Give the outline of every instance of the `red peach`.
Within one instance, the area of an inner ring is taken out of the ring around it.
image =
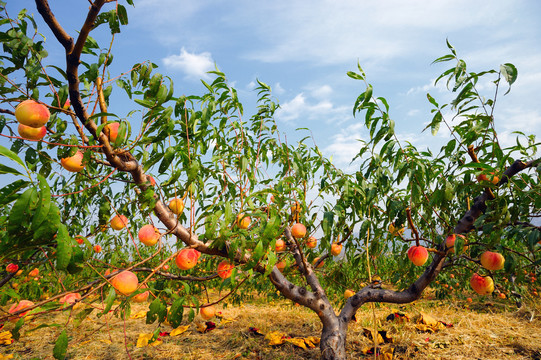
[[[37,102],[33,100],[25,100],[18,105],[15,110],[15,116],[18,122],[24,125],[36,128],[40,128],[45,125],[48,121],[50,116],[50,112],[46,106]]]

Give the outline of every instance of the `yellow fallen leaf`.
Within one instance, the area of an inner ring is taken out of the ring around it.
[[[221,321],[220,323],[222,326],[235,321],[235,319],[231,318],[227,318],[223,317],[222,319],[221,317]]]
[[[269,340],[269,345],[280,345],[284,343],[285,342],[284,338],[286,335],[287,334],[277,331],[276,331],[268,333],[265,337],[265,339]]]
[[[303,338],[291,338],[287,339],[284,339],[285,342],[288,342],[305,350],[307,350],[307,347]]]
[[[9,331],[4,331],[0,333],[0,345],[8,345],[12,344],[12,333]]]
[[[189,329],[190,325],[185,325],[187,326],[180,326],[174,329],[170,332],[170,336],[175,337],[173,336],[177,336],[185,332]]]
[[[207,328],[207,324],[206,326],[205,322],[198,322],[200,323],[196,323],[196,327],[198,332],[203,333],[204,333]]]
[[[393,359],[394,349],[391,347],[387,346],[377,348],[377,355],[378,353],[377,359],[380,360],[391,360]],[[370,355],[374,354],[374,348],[372,347],[366,347],[361,350],[362,353],[366,355]]]
[[[318,346],[320,342],[320,338],[315,336],[311,336],[304,338],[304,340],[306,344],[309,348],[314,348]]]
[[[13,358],[13,354],[10,354],[6,355],[0,354],[0,360],[14,359]]]
[[[363,328],[363,332],[364,336],[373,341],[374,341],[374,333],[371,329],[365,328]],[[384,340],[380,333],[378,331],[376,339],[376,343],[379,344],[384,343]]]
[[[142,310],[138,312],[137,313],[131,314],[130,319],[136,319],[146,317],[147,311],[148,310]]]
[[[148,342],[152,339],[153,335],[152,333],[149,334],[139,334],[139,337],[137,341],[137,345],[136,345],[138,348],[148,346],[156,346],[161,344],[164,342],[161,340],[157,340],[151,343]]]
[[[437,325],[438,321],[436,320],[431,316],[425,313],[421,312],[420,311],[420,315],[421,315],[417,322],[419,324],[424,324],[429,326],[433,326]]]
[[[109,345],[112,344],[112,341],[107,339],[100,339],[100,341],[104,343]]]
[[[421,311],[421,315],[417,322],[416,328],[421,331],[426,332],[433,332],[445,329],[445,325],[440,321],[435,320],[434,318],[429,315],[422,312]]]

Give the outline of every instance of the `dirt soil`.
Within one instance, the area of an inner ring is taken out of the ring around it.
[[[155,346],[136,347],[140,334],[150,334],[159,327],[157,323],[147,325],[144,318],[130,318],[125,321],[111,313],[98,318],[96,310],[77,327],[73,324],[77,314],[87,306],[80,303],[72,312],[48,314],[46,318],[36,317],[23,327],[20,339],[9,345],[0,346],[0,359],[53,359],[53,349],[56,339],[65,327],[69,336],[67,359],[98,359],[102,360],[139,359],[258,359],[263,360],[292,359],[320,359],[319,347],[303,349],[288,342],[272,346],[264,336],[277,330],[293,338],[320,337],[321,325],[316,315],[311,311],[287,302],[269,302],[255,301],[239,307],[220,307],[221,317],[212,320],[216,325],[215,329],[201,333],[197,325],[205,324],[199,316],[189,326],[187,331],[174,337],[163,333],[160,337],[162,343]],[[364,353],[375,345],[367,335],[374,326],[374,317],[379,331],[383,330],[389,343],[381,344],[385,352],[392,352],[395,359],[541,359],[541,301],[531,302],[518,309],[510,302],[479,299],[470,304],[463,301],[447,301],[423,300],[401,307],[382,305],[365,305],[357,312],[356,321],[349,326],[347,342],[348,359],[375,359]],[[418,326],[416,322],[421,312],[441,322],[434,331]],[[132,315],[145,313],[149,304],[133,304]],[[171,326],[162,323],[160,331],[169,333],[173,330]],[[6,323],[1,331],[11,330],[14,324]],[[386,320],[388,316],[399,311],[399,315],[392,316],[392,321]],[[391,359],[388,355],[377,359]],[[55,325],[39,327],[44,324]]]

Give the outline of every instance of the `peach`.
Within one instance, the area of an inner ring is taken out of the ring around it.
[[[331,246],[331,253],[333,256],[337,256],[341,253],[342,249],[342,244],[334,243]]]
[[[69,293],[67,294],[59,300],[60,303],[70,305],[74,304],[76,301],[81,299],[81,295],[78,293]]]
[[[81,151],[77,151],[76,154],[70,157],[64,158],[61,159],[61,163],[62,167],[68,171],[73,172],[79,172],[83,170],[84,168],[84,164],[82,163],[83,159],[83,154]]]
[[[286,245],[284,241],[281,239],[277,239],[275,245],[276,252],[280,252],[285,250],[286,249]]]
[[[473,290],[480,295],[486,295],[492,293],[494,290],[494,283],[491,277],[487,276],[482,276],[476,273],[474,273],[471,278],[470,280],[470,284]]]
[[[80,245],[84,244],[84,237],[81,235],[77,235],[75,238],[76,242]]]
[[[18,127],[18,132],[21,137],[30,140],[40,140],[46,135],[47,131],[46,127],[45,126],[39,127],[41,128],[36,128],[21,124],[19,124]]]
[[[16,264],[11,263],[6,266],[6,271],[9,273],[17,273],[19,270],[19,266]]]
[[[136,295],[131,298],[132,301],[136,303],[141,303],[145,302],[148,298],[150,293],[149,292],[148,290],[145,291]],[[149,287],[145,284],[140,287],[142,288],[147,288]]]
[[[31,270],[28,275],[31,277],[37,277],[39,274],[39,269],[37,268],[35,268]]]
[[[27,300],[21,300],[19,303],[12,305],[8,311],[11,314],[29,307],[33,306],[35,304],[31,301]],[[25,316],[28,312],[29,311],[26,311],[16,316],[9,319],[10,321],[14,322],[18,320],[18,318]]]
[[[499,180],[499,178],[494,171],[491,171],[487,177],[487,174],[479,174],[477,177],[477,181],[480,183],[486,181],[491,182],[494,184],[498,184]]]
[[[200,313],[201,317],[205,320],[209,320],[213,318],[215,316],[216,312],[216,310],[214,306],[210,305],[210,306],[201,307],[200,309]]]
[[[179,215],[184,211],[184,203],[182,199],[180,198],[175,198],[171,200],[168,206],[171,211],[178,216]]]
[[[353,296],[354,295],[356,294],[351,290],[347,289],[346,291],[345,289],[344,296],[347,300],[348,298]]]
[[[114,123],[110,123],[105,126],[109,131],[109,141],[111,142],[115,142],[115,139],[116,141],[118,135],[118,131],[120,124],[119,122],[112,122]]]
[[[180,250],[175,259],[176,264],[180,270],[188,270],[194,267],[197,263],[200,256],[200,252],[194,249],[185,248],[185,249]]]
[[[25,100],[18,105],[15,110],[15,116],[18,122],[21,124],[35,128],[40,128],[45,125],[48,121],[50,116],[50,112],[46,106],[37,102],[33,100]]]
[[[148,225],[145,225],[139,230],[138,235],[140,241],[144,244],[148,246],[153,246],[157,243],[161,236],[160,232],[159,231],[156,227],[151,224],[146,224]]]
[[[306,244],[306,246],[309,248],[315,248],[317,245],[317,239],[315,237],[311,236],[307,239]]]
[[[67,99],[64,104],[63,107],[64,110],[68,110],[69,109],[71,104],[70,105],[70,101],[71,100]]]
[[[284,261],[282,260],[278,262],[275,265],[278,269],[280,272],[283,272],[287,266],[287,263]]]
[[[469,303],[472,303],[473,301],[473,299],[469,297],[470,298],[468,298],[465,300]]]
[[[156,181],[152,176],[148,175],[147,174],[147,179],[151,186],[155,186],[156,185]]]
[[[133,272],[125,270],[121,272],[117,275],[112,278],[110,282],[116,290],[117,294],[128,295],[134,292],[137,288],[139,283],[137,276]]]
[[[291,228],[291,232],[292,236],[298,239],[299,238],[303,238],[306,234],[306,227],[301,223],[295,223]]]
[[[237,221],[237,226],[241,229],[247,229],[249,226],[251,222],[251,220],[249,216],[245,216],[244,214],[239,214],[238,213],[236,223]]]
[[[111,221],[110,223],[111,227],[115,230],[120,230],[127,226],[128,224],[128,220],[126,216],[124,215],[116,215]]]
[[[102,251],[102,247],[99,245],[95,245],[93,248],[94,252],[96,253],[100,253]]]
[[[465,245],[466,243],[466,239],[463,235],[459,234],[452,234],[448,236],[447,235],[445,242],[445,244],[450,253],[454,253],[454,245],[456,240],[456,236],[459,236],[465,240],[464,243]],[[464,246],[463,250],[465,251],[469,248],[466,246]]]
[[[226,279],[230,277],[231,276],[234,265],[229,263],[228,261],[222,261],[222,262],[218,264],[217,270],[218,276],[222,278],[222,279]]]
[[[408,250],[407,255],[409,259],[413,264],[417,266],[421,266],[425,264],[428,258],[428,252],[426,248],[422,246],[413,246]]]
[[[324,261],[321,261],[317,266],[316,268],[320,268],[323,267],[324,263]],[[317,264],[320,258],[318,257],[316,257],[313,261],[313,265],[316,265],[316,262]]]
[[[490,270],[499,270],[503,269],[505,261],[505,258],[499,253],[489,251],[485,251],[480,257],[480,260],[481,264],[485,269]]]
[[[20,269],[16,272],[15,276],[17,276],[17,277],[21,275],[23,272],[23,271],[24,270]]]

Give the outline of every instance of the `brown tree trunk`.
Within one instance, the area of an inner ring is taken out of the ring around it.
[[[322,357],[325,360],[346,360],[346,351],[345,347],[346,341],[346,328],[339,326],[338,320],[334,324],[330,325],[324,326],[322,332],[320,346]]]

